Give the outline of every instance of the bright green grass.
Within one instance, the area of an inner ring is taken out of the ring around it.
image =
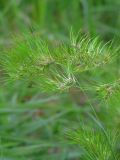
[[[32,88],[32,87],[23,81],[8,83],[11,80],[5,79],[6,73],[2,70],[4,66],[1,66],[1,71],[0,80],[2,78],[0,90],[0,160],[65,160],[90,160],[90,155],[92,159],[97,159],[96,156],[99,152],[99,160],[109,159],[112,160],[119,159],[120,147],[120,137],[118,136],[120,131],[120,111],[119,106],[120,102],[119,81],[117,81],[120,76],[119,70],[120,64],[120,60],[119,51],[118,53],[108,65],[104,67],[95,69],[95,71],[82,73],[77,77],[80,84],[80,89],[72,88],[68,91],[63,93],[44,93],[37,87]],[[14,35],[19,35],[19,32],[26,27],[32,29],[35,33],[49,42],[53,48],[55,43],[63,41],[64,46],[70,42],[68,36],[71,26],[75,32],[89,33],[90,37],[94,37],[99,36],[105,43],[111,40],[115,39],[115,46],[119,47],[120,25],[120,0],[35,0],[5,0],[0,0],[0,58],[3,54],[3,50],[8,53],[8,48],[12,46],[13,43],[10,37]],[[16,51],[13,47],[14,52],[24,50],[30,51],[29,50],[23,41],[22,45],[18,45]],[[13,61],[11,66],[7,69],[13,72],[12,67],[15,69],[15,74],[18,67],[16,61]],[[94,134],[93,130],[98,130]],[[88,64],[92,63],[91,59]],[[91,142],[89,144],[87,140]],[[87,127],[83,130],[86,125]]]

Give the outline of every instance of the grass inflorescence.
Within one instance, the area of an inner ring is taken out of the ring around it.
[[[60,91],[68,89],[72,86],[76,86],[76,75],[80,74],[83,72],[94,70],[101,67],[101,68],[105,65],[111,62],[112,58],[113,58],[115,53],[111,52],[111,45],[104,44],[97,38],[91,38],[88,36],[74,36],[73,32],[70,33],[70,39],[68,43],[60,43],[60,45],[55,46],[47,41],[41,38],[40,36],[29,33],[29,35],[23,35],[22,41],[21,39],[14,40],[12,47],[6,51],[6,53],[3,57],[2,65],[5,71],[8,76],[8,80],[24,80],[33,85],[39,87],[44,90],[51,91],[55,91],[59,90]]]

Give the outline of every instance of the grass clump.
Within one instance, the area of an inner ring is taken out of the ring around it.
[[[111,133],[107,132],[108,138],[98,129],[95,130],[87,127],[88,128],[84,127],[80,129],[79,129],[76,131],[74,131],[68,132],[68,139],[69,137],[72,141],[74,143],[78,144],[82,147],[83,147],[85,154],[86,152],[84,159],[87,160],[108,160],[112,159],[116,160],[118,159],[115,154],[116,154],[114,149],[116,144],[116,135],[114,134],[112,135]]]
[[[119,160],[120,158],[120,92],[120,58],[119,54],[120,18],[120,0],[46,0],[10,0],[0,0],[0,78],[1,82],[0,89],[0,160],[81,160]],[[72,30],[68,39],[69,29],[72,25],[75,35]],[[25,27],[30,28],[30,32],[26,31]],[[10,34],[15,35],[11,39]],[[114,45],[111,43],[114,38]],[[68,131],[66,136],[66,129]],[[80,34],[77,33],[81,30]]]
[[[70,91],[68,90],[75,87],[79,89],[85,94],[81,84],[79,80],[88,74],[92,77],[92,72],[96,72],[99,70],[101,70],[115,58],[116,51],[113,52],[111,44],[104,44],[97,38],[92,39],[88,36],[74,36],[72,31],[70,35],[70,40],[66,43],[61,43],[55,47],[53,43],[41,38],[37,35],[29,33],[30,34],[25,34],[22,38],[12,42],[14,42],[11,48],[7,49],[4,56],[2,58],[2,65],[4,70],[7,75],[8,82],[13,82],[22,81],[27,83],[30,88],[38,88],[45,93],[51,92],[53,94],[56,92]],[[101,123],[98,117],[95,109],[93,105],[91,100],[87,100],[89,105],[92,113],[95,117],[91,116],[98,126],[99,130],[93,130],[84,128],[80,131],[69,133],[69,138],[84,148],[85,152],[83,157],[87,160],[89,159],[94,160],[108,160],[112,159],[117,160],[117,157],[115,151],[116,142],[115,140],[116,136],[115,135],[112,137],[111,133],[109,134]],[[103,97],[111,96],[119,87],[119,80],[110,84],[106,84],[102,85],[96,84],[95,91],[100,92]],[[91,82],[90,88],[94,88],[94,86]],[[87,89],[87,84],[85,81],[84,85]],[[33,129],[29,130],[31,134],[35,127]]]
[[[50,91],[65,90],[71,87],[76,85],[76,76],[83,72],[94,70],[99,67],[103,67],[106,64],[110,62],[113,57],[114,53],[111,53],[111,46],[103,45],[103,43],[97,38],[92,39],[88,36],[84,36],[78,35],[80,36],[75,37],[71,31],[70,39],[68,43],[60,43],[60,45],[56,46],[53,44],[51,44],[45,40],[42,40],[40,37],[33,34],[27,35],[23,37],[23,40],[18,40],[13,42],[13,47],[7,50],[2,62],[4,69],[8,76],[8,80],[14,81],[15,80],[25,80],[29,83],[33,85],[37,85],[37,86],[44,90]]]

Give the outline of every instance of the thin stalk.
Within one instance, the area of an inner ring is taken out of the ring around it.
[[[93,121],[94,119],[94,121],[102,130],[106,138],[111,151],[113,156],[114,160],[118,160],[117,159],[114,153],[113,149],[109,140],[108,134],[107,133],[100,121],[95,110],[90,101],[87,95],[84,90],[80,85],[77,79],[76,78],[76,82],[77,82],[79,87],[83,92],[84,93],[88,100],[88,102],[96,118],[92,117],[94,116],[88,113],[89,117],[93,118],[92,119]]]

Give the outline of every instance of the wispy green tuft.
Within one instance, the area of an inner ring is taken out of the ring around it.
[[[8,76],[8,80],[13,81],[20,80],[24,80],[31,84],[46,91],[55,91],[59,90],[62,91],[68,89],[76,84],[76,75],[82,72],[89,71],[99,67],[103,67],[106,64],[110,62],[114,54],[110,51],[111,46],[104,45],[103,42],[100,42],[99,38],[92,39],[87,36],[82,36],[80,35],[76,37],[74,35],[71,31],[69,43],[63,43],[63,42],[56,46],[50,42],[43,40],[40,36],[36,35],[30,33],[15,41],[14,42],[12,47],[6,51],[6,52],[3,56],[2,61],[3,67]]]
[[[68,131],[67,136],[72,142],[79,145],[84,149],[85,155],[84,159],[89,160],[108,160],[112,159],[117,160],[117,156],[116,158],[115,153],[116,136],[115,134],[107,133],[108,135],[108,140],[102,131],[97,129],[97,130],[92,129],[87,127],[84,127],[76,131]]]

